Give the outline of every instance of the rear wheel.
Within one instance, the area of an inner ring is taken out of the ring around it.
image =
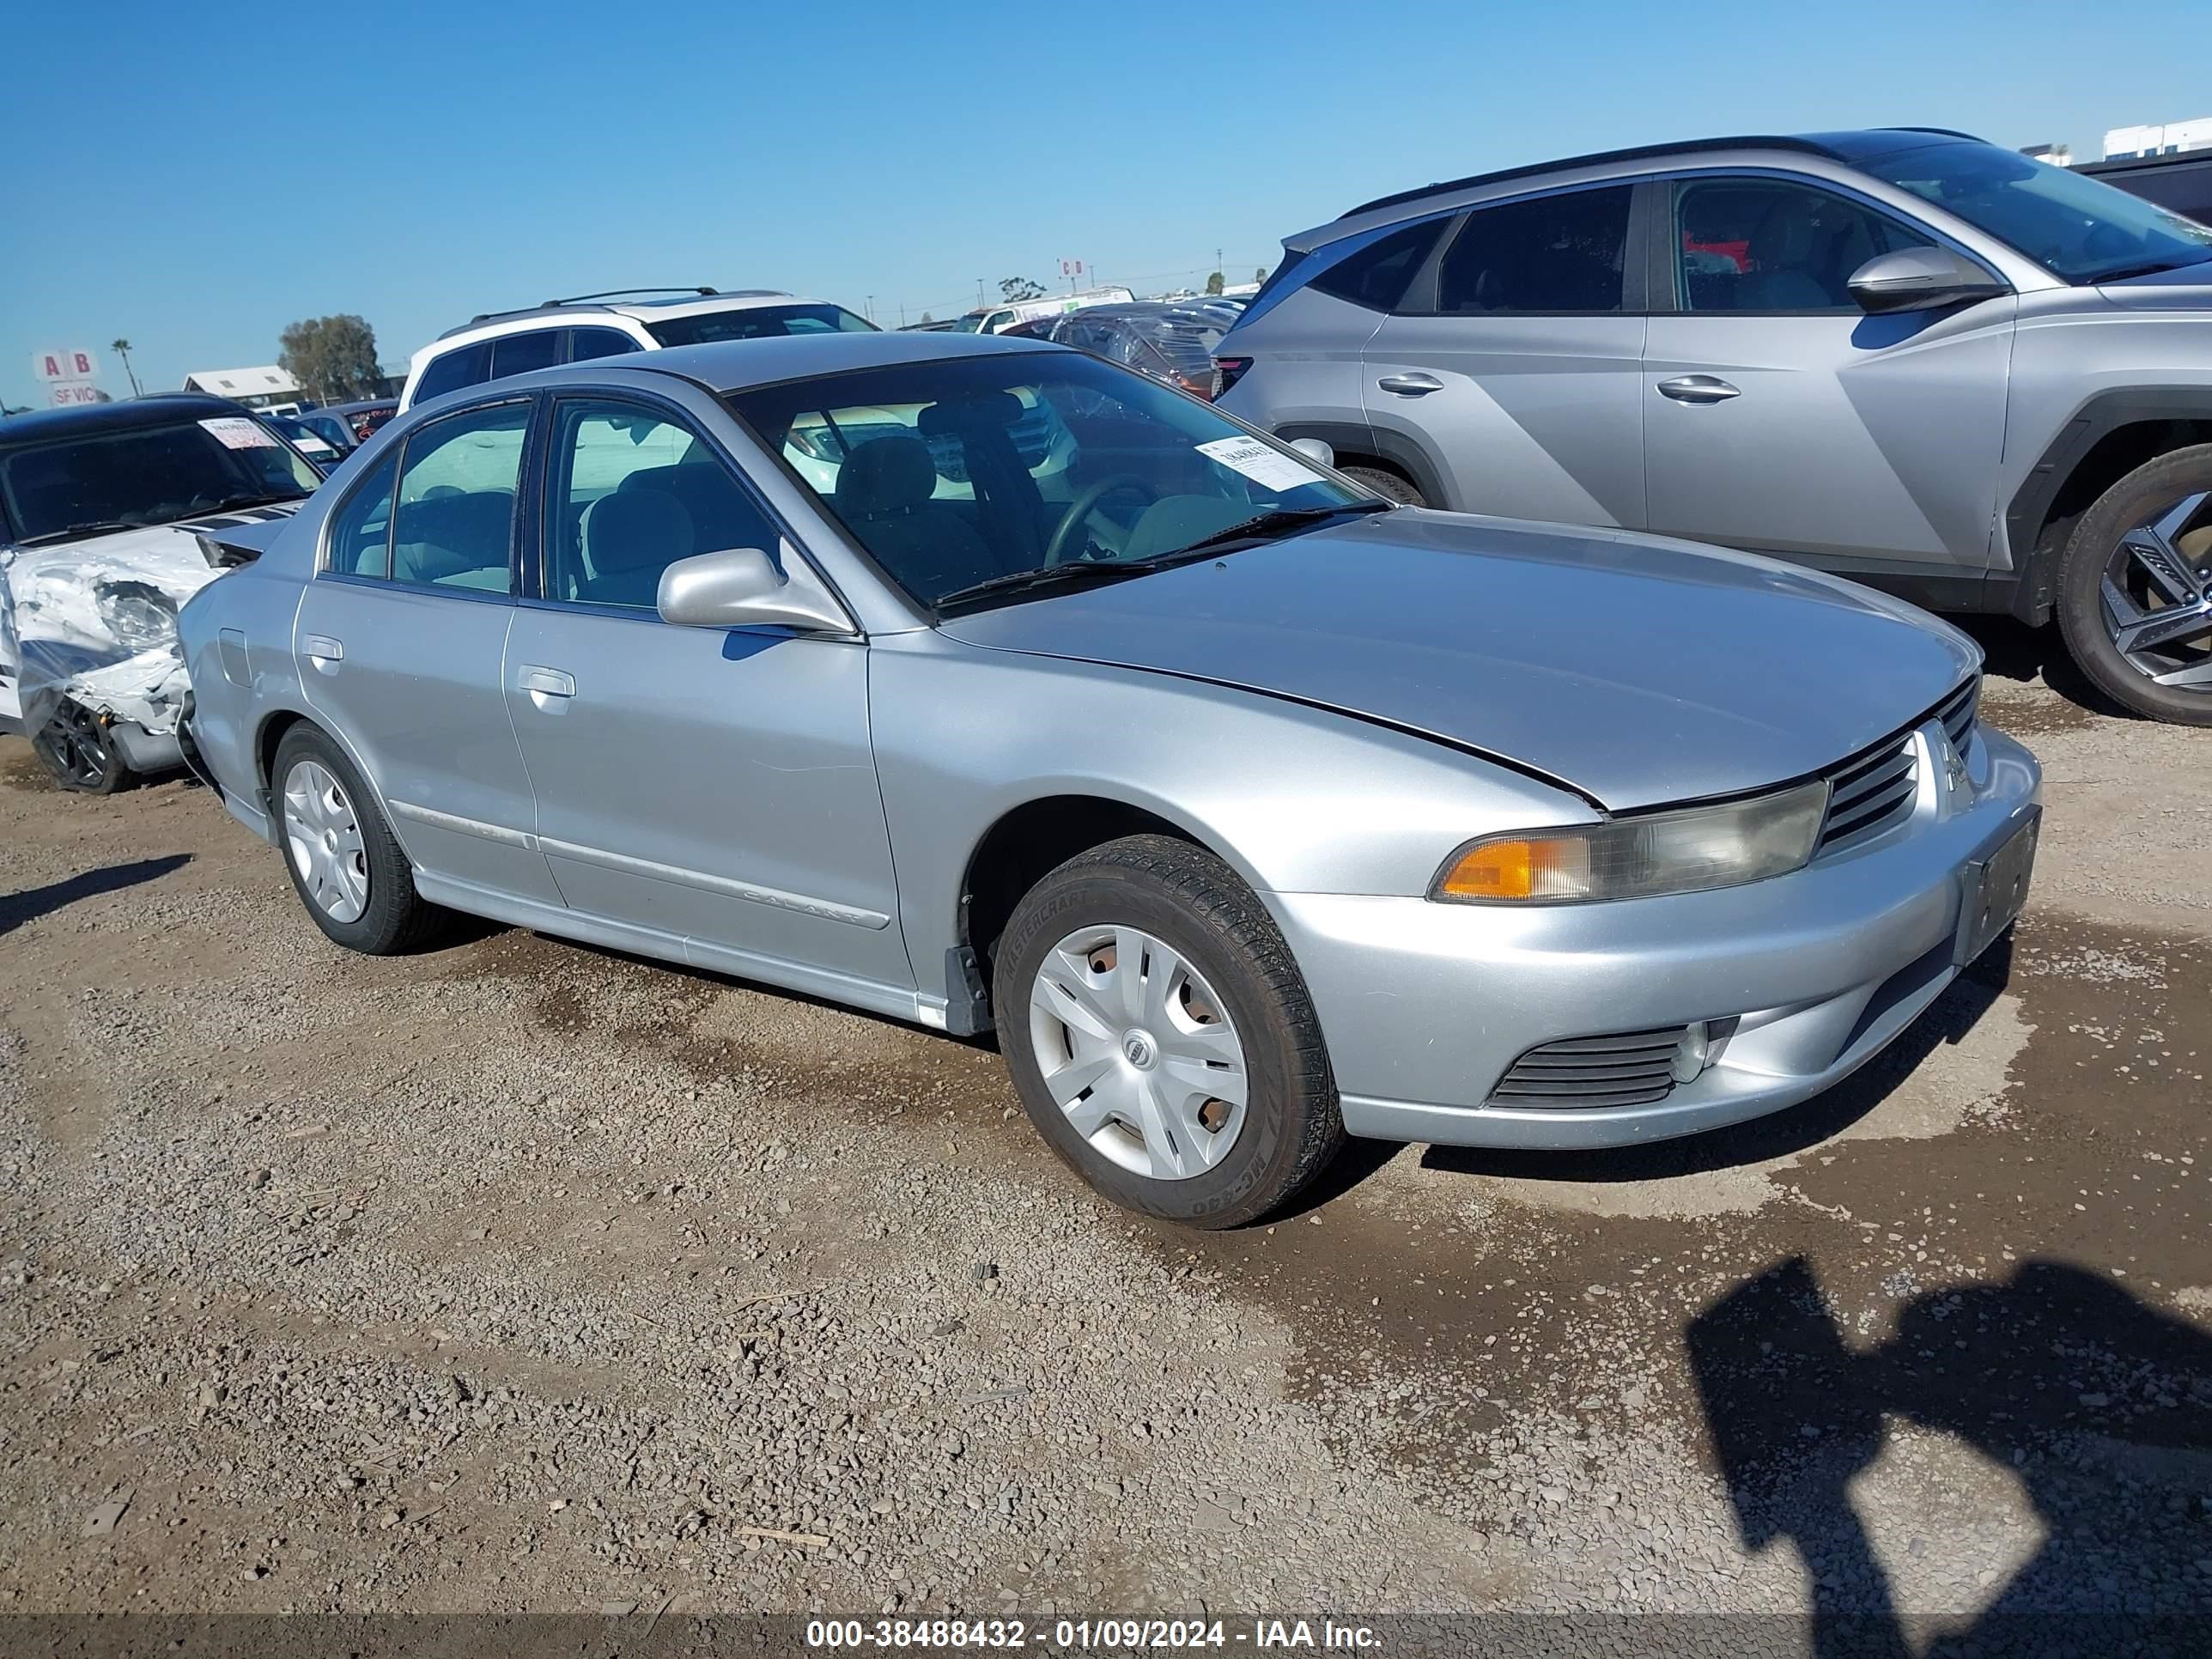
[[[1058,1154],[1105,1195],[1133,1210],[1207,1229],[1238,1226],[1278,1208],[1325,1165],[1344,1139],[1340,1114],[1325,1046],[1302,979],[1274,921],[1237,876],[1211,854],[1172,838],[1144,835],[1115,842],[1071,860],[1044,877],[1018,904],[996,949],[994,1000],[1002,1047],[1031,1121]]]
[[[34,751],[60,788],[104,796],[131,787],[138,776],[124,760],[106,726],[88,708],[71,699],[64,699],[33,740]]]
[[[1400,504],[1423,507],[1429,505],[1418,488],[1397,474],[1374,467],[1352,465],[1340,465],[1339,470],[1383,498]]]
[[[413,884],[410,862],[392,834],[378,803],[340,747],[320,729],[304,724],[294,726],[279,743],[272,773],[282,845],[295,890],[319,928],[336,943],[369,955],[400,954],[426,943],[439,932],[450,914],[419,898]]]
[[[2091,680],[2115,701],[2149,718],[2193,725],[2212,725],[2212,444],[2175,451],[2129,473],[2095,502],[2075,526],[2061,568],[2057,616],[2069,653]]]

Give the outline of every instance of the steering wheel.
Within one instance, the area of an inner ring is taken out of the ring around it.
[[[1043,565],[1049,568],[1066,562],[1068,543],[1102,500],[1118,490],[1133,489],[1146,495],[1148,504],[1158,501],[1158,493],[1146,479],[1128,472],[1110,474],[1083,490],[1071,503],[1044,547]]]

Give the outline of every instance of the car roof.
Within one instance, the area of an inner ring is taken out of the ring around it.
[[[1853,165],[1880,156],[1936,143],[1985,143],[1971,134],[1932,126],[1838,131],[1803,135],[1759,135],[1707,138],[1617,149],[1559,159],[1435,183],[1378,198],[1355,206],[1339,216],[1343,221],[1448,193],[1578,168],[1724,150],[1773,150],[1806,154]]]
[[[106,432],[173,424],[182,420],[253,415],[257,412],[228,399],[196,392],[161,392],[124,401],[37,410],[0,419],[0,447],[48,441],[56,436]]]
[[[781,290],[761,289],[720,291],[707,288],[671,291],[661,298],[624,298],[611,294],[550,301],[534,306],[477,314],[467,322],[446,331],[435,337],[440,343],[477,330],[504,325],[583,316],[620,316],[636,320],[711,313],[790,303],[823,303]]]
[[[669,374],[727,394],[787,381],[876,368],[971,356],[1027,352],[1064,353],[1067,349],[1043,341],[1000,336],[880,331],[867,332],[830,332],[709,343],[612,357],[547,369],[499,384],[555,384],[592,380],[595,372]]]

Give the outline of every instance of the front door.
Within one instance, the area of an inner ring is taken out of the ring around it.
[[[1962,600],[1978,588],[1990,560],[2016,301],[2008,295],[1948,312],[1869,316],[1853,302],[1846,285],[1857,267],[1881,252],[1933,242],[1930,234],[1854,196],[1779,175],[1714,175],[1674,180],[1663,222],[1674,292],[1654,305],[1641,388],[1650,529],[1868,575],[1913,578],[1940,600],[1953,586]]]
[[[1630,312],[1627,285],[1642,275],[1626,262],[1634,186],[1617,184],[1476,207],[1372,337],[1364,351],[1363,405],[1384,453],[1424,453],[1445,498],[1432,504],[1462,511],[1588,525],[1640,527],[1644,515],[1642,407],[1638,395],[1646,319]]]
[[[860,641],[800,636],[779,629],[704,629],[664,624],[654,606],[659,573],[676,558],[748,545],[797,557],[725,459],[672,408],[594,394],[559,398],[552,408],[539,590],[518,606],[504,668],[506,695],[537,795],[537,835],[567,904],[580,912],[691,942],[696,961],[866,1006],[910,1005],[915,984],[898,927],[890,845],[869,742],[866,646]]]
[[[322,568],[306,586],[292,641],[307,697],[320,722],[347,744],[367,771],[411,861],[430,876],[552,904],[560,902],[545,861],[529,842],[536,806],[505,702],[501,672],[514,606],[513,546],[517,489],[532,406],[526,400],[509,400],[441,418],[418,428],[351,492],[332,517]]]

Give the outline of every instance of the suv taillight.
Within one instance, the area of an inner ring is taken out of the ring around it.
[[[1248,357],[1218,357],[1214,359],[1216,373],[1212,397],[1217,399],[1226,393],[1251,367],[1253,360]]]

